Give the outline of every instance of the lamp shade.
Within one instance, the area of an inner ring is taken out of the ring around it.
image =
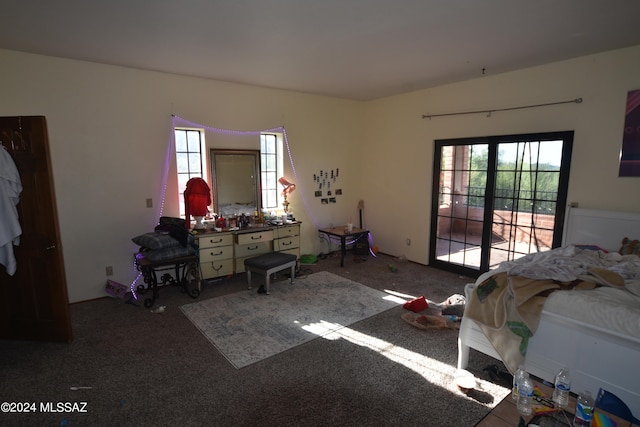
[[[289,195],[295,190],[296,186],[295,184],[289,182],[285,177],[281,177],[278,181],[283,187],[282,194],[285,198]]]
[[[207,214],[208,208],[212,201],[210,188],[205,180],[201,178],[191,178],[187,183],[184,193],[185,211],[187,229],[189,226],[189,220],[190,216],[204,216]]]

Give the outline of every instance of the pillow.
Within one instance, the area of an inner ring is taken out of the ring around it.
[[[183,247],[180,245],[175,246],[156,250],[148,250],[143,252],[143,255],[151,261],[154,262],[158,262],[172,259],[182,257],[193,255],[196,253],[195,249],[191,246]]]
[[[136,244],[144,248],[155,250],[169,248],[180,245],[180,242],[169,235],[160,233],[153,232],[149,232],[135,237],[131,240]]]
[[[623,255],[635,254],[640,256],[640,240],[633,240],[626,237],[622,241],[622,246],[619,251],[620,254]]]

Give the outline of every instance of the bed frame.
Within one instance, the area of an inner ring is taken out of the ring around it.
[[[640,416],[640,338],[626,336],[589,325],[543,310],[537,332],[529,341],[525,365],[528,372],[542,379],[553,383],[555,375],[563,366],[569,367],[572,379],[572,391],[578,393],[587,389],[594,395],[602,388],[618,396],[627,404],[636,418]],[[623,237],[640,238],[640,213],[627,213],[576,208],[569,208],[562,245],[575,244],[595,244],[610,251],[618,251]],[[468,364],[470,347],[500,360],[499,356],[475,321],[463,316],[458,337],[458,369],[465,369]],[[468,294],[472,287],[468,285],[465,290]]]

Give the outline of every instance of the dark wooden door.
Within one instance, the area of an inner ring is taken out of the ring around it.
[[[4,266],[0,265],[0,338],[11,339],[70,342],[72,337],[66,281],[51,166],[46,121],[45,116],[27,117],[0,117],[0,141],[16,163],[23,189],[17,207],[22,233],[18,246],[13,246],[18,268],[14,275],[9,275]]]

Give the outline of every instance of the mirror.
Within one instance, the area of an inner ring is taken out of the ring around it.
[[[213,203],[214,212],[225,218],[237,217],[243,214],[252,216],[261,210],[260,196],[261,192],[260,181],[260,150],[239,150],[211,149],[211,156]]]

